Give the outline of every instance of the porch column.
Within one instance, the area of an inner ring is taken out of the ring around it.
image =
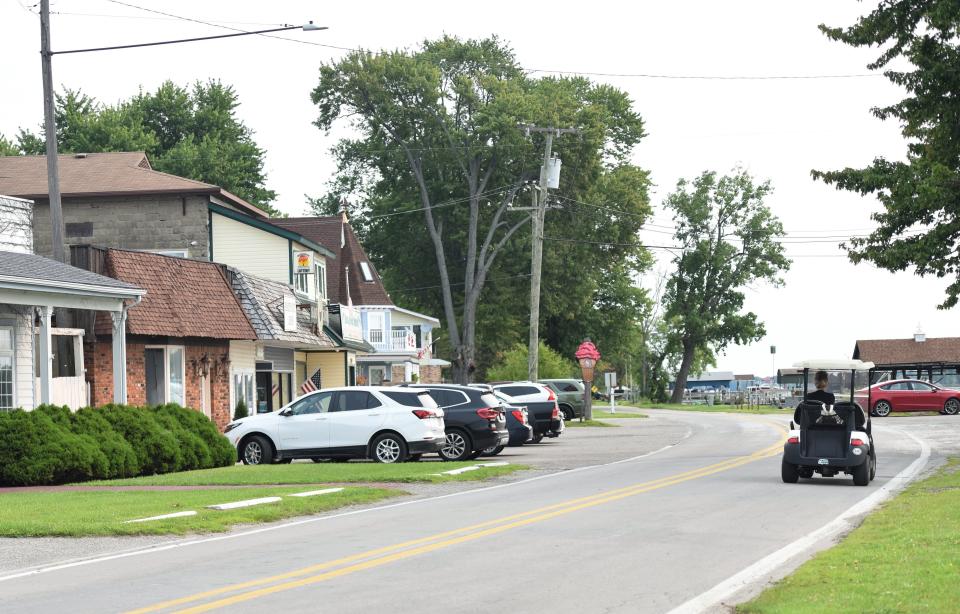
[[[118,311],[110,312],[113,325],[112,338],[113,377],[114,403],[127,404],[126,350],[125,327],[127,316],[126,307]]]
[[[38,306],[40,318],[39,343],[37,360],[39,361],[40,381],[40,404],[50,404],[52,397],[52,386],[51,369],[52,365],[51,344],[51,320],[53,308],[48,306]]]

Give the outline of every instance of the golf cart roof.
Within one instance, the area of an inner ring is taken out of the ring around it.
[[[871,369],[875,366],[873,362],[866,362],[855,359],[811,359],[795,363],[792,367],[801,369],[838,370],[867,370]]]

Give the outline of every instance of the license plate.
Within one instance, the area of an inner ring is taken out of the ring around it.
[[[821,465],[827,465],[829,464],[829,460],[825,458],[822,458],[818,460],[818,464]]]

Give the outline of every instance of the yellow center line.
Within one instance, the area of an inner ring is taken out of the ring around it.
[[[309,575],[343,565],[347,566],[290,582],[282,583],[189,608],[182,612],[203,612],[282,591],[379,566],[420,554],[448,547],[580,510],[728,470],[775,454],[781,449],[782,443],[778,443],[746,456],[735,457],[704,467],[645,482],[603,492],[468,526],[360,553],[285,573],[235,584],[159,603],[132,611],[128,614],[153,612],[237,591]],[[773,425],[785,433],[781,425]]]

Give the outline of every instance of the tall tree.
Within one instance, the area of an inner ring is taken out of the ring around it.
[[[237,117],[238,98],[233,88],[212,80],[206,83],[197,82],[189,89],[167,81],[152,93],[141,92],[129,99],[113,105],[106,105],[79,91],[67,90],[57,96],[56,114],[59,150],[63,153],[125,151],[146,151],[154,169],[221,186],[270,213],[277,213],[270,204],[277,195],[265,187],[264,152],[255,142],[252,131]],[[17,140],[20,152],[30,155],[42,155],[45,150],[43,138],[27,130],[21,130]]]
[[[910,94],[898,103],[871,109],[876,118],[898,120],[907,143],[906,161],[894,161],[878,158],[865,168],[834,171],[812,171],[813,176],[844,190],[876,195],[885,209],[871,216],[879,225],[869,236],[854,238],[849,242],[849,256],[853,262],[870,261],[884,269],[898,271],[913,267],[919,276],[931,274],[952,279],[940,308],[955,307],[960,296],[960,109],[956,99],[960,84],[960,48],[956,34],[960,28],[960,4],[955,0],[883,0],[877,8],[848,28],[819,27],[829,38],[856,47],[883,47],[882,52],[868,68],[880,69],[897,60],[904,60],[913,70],[885,70],[884,75]]]
[[[743,287],[760,280],[781,284],[780,273],[788,269],[790,264],[776,238],[784,233],[782,225],[763,202],[772,189],[767,181],[756,186],[746,171],[738,170],[732,175],[718,178],[714,172],[705,172],[692,182],[680,181],[675,192],[668,196],[665,205],[672,210],[676,226],[675,239],[684,250],[673,259],[676,268],[666,287],[664,313],[673,343],[679,351],[680,361],[672,401],[681,402],[687,379],[696,360],[709,360],[731,343],[742,344],[760,339],[765,333],[763,325],[753,312],[742,313],[744,301]]]
[[[525,206],[530,198],[527,184],[540,173],[542,140],[525,134],[520,124],[580,127],[581,135],[556,139],[555,148],[565,163],[559,193],[575,201],[616,198],[613,208],[625,210],[622,223],[613,225],[611,213],[556,201],[566,210],[555,215],[544,257],[545,271],[552,270],[551,252],[603,251],[596,246],[564,241],[574,237],[589,241],[598,227],[609,230],[612,256],[599,258],[601,267],[614,260],[643,263],[645,253],[635,235],[649,211],[646,174],[626,163],[629,153],[643,135],[641,120],[623,92],[582,79],[531,79],[525,75],[509,48],[495,38],[478,41],[449,38],[425,42],[419,50],[375,53],[357,52],[321,68],[319,84],[312,95],[320,113],[315,125],[328,132],[338,120],[347,119],[358,137],[340,141],[334,151],[341,170],[328,196],[314,201],[319,212],[329,212],[330,204],[349,194],[362,201],[353,218],[395,295],[441,310],[456,381],[467,382],[478,363],[478,345],[499,337],[502,350],[523,338],[511,335],[526,309],[520,284],[529,283],[529,216],[512,211],[510,205]],[[557,301],[566,305],[591,302],[598,284],[586,283],[567,289]],[[561,216],[579,223],[572,231],[556,225]],[[551,296],[548,272],[544,280],[544,297]],[[480,300],[487,285],[498,290]]]

